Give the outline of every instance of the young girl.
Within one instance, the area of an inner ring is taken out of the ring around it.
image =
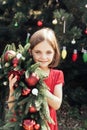
[[[31,36],[30,41],[31,46],[30,47],[30,53],[32,56],[34,61],[40,63],[40,68],[46,72],[48,76],[48,77],[44,79],[44,81],[49,88],[49,92],[47,89],[47,96],[48,94],[47,101],[49,106],[50,114],[55,123],[56,124],[49,124],[50,128],[50,130],[58,130],[57,118],[56,111],[57,110],[60,108],[62,101],[62,88],[64,81],[64,76],[62,71],[60,70],[52,69],[58,65],[60,58],[60,52],[59,48],[55,34],[53,30],[49,28],[43,28],[37,31]],[[11,96],[14,91],[12,86],[14,86],[14,83],[17,81],[16,76],[14,78],[12,74],[9,78],[9,82],[10,92],[8,101],[10,101],[14,100],[14,97]],[[9,105],[8,103],[9,108],[10,108],[14,105],[10,103]]]

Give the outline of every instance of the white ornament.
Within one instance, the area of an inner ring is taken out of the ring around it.
[[[87,8],[87,4],[86,3],[85,8]]]
[[[74,39],[70,42],[73,44],[77,43],[75,42],[77,41],[73,38]]]
[[[32,94],[37,96],[38,94],[38,89],[34,88],[33,90],[32,88]]]
[[[20,54],[19,52],[16,57],[18,58],[16,59],[20,59],[22,56],[21,52]]]
[[[56,25],[57,23],[57,19],[55,18],[52,22],[52,24]]]
[[[5,86],[8,84],[7,81],[4,81],[3,84]]]

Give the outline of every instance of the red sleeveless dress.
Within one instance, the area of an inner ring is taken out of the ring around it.
[[[45,79],[44,80],[44,81],[49,88],[50,88],[50,92],[53,93],[54,91],[55,84],[56,85],[61,83],[64,84],[64,76],[62,71],[60,70],[50,69],[50,73],[49,76]],[[56,125],[52,124],[49,124],[50,128],[50,130],[58,130],[57,116],[56,111],[57,110],[52,109],[54,108],[49,107],[50,111],[50,115],[53,120],[54,120],[55,124]]]

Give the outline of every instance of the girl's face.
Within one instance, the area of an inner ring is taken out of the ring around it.
[[[40,67],[44,70],[48,69],[49,64],[53,61],[54,55],[54,51],[51,45],[45,41],[44,41],[42,42],[41,42],[35,46],[32,50],[32,55],[35,62],[39,62],[40,63]]]

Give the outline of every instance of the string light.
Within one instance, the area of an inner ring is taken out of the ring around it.
[[[62,59],[65,59],[67,55],[66,46],[63,46],[63,49],[61,53]]]

